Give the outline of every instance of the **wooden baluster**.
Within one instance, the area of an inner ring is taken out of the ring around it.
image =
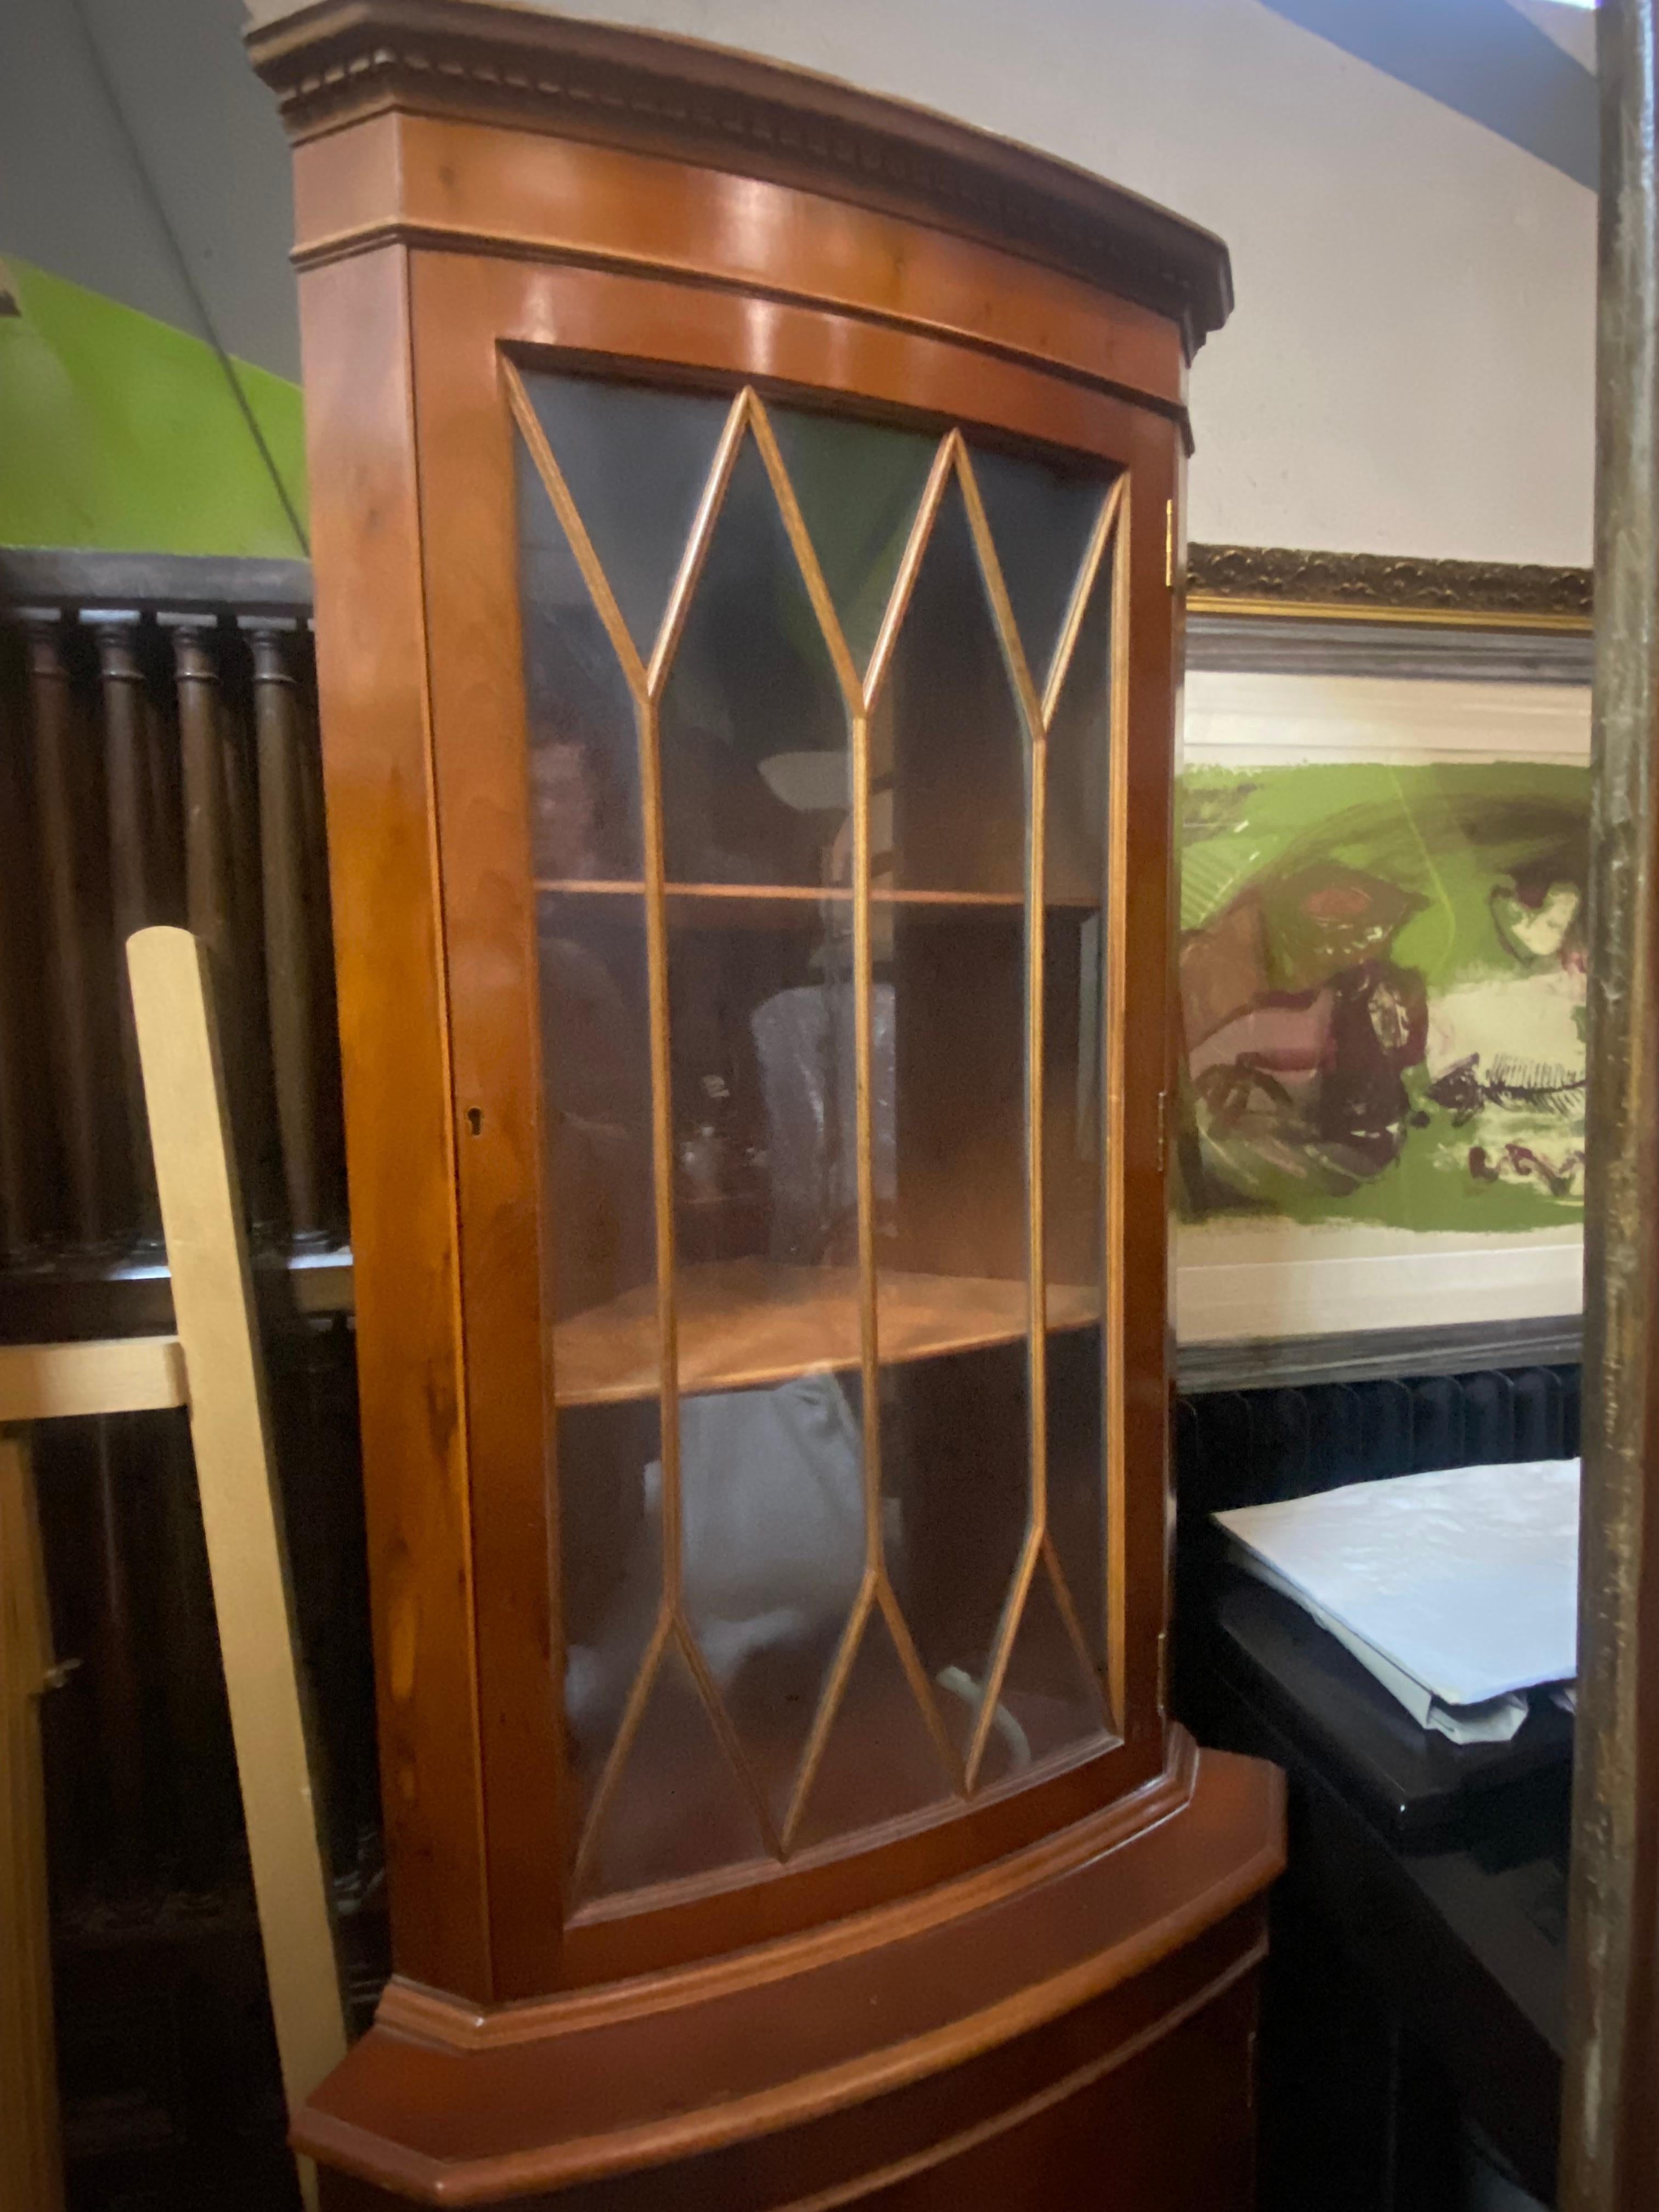
[[[186,924],[206,949],[217,1010],[227,1085],[240,1144],[253,1169],[244,976],[241,972],[236,856],[238,830],[233,810],[234,769],[228,775],[226,714],[214,623],[201,616],[162,614],[159,619],[172,638],[179,721]],[[254,1201],[256,1178],[251,1171],[244,1197]]]
[[[183,798],[176,685],[163,682],[146,692],[145,750],[151,828],[152,886],[157,919],[178,926],[186,925],[186,903]]]
[[[0,1261],[21,1259],[33,1249],[46,1225],[38,1105],[41,1092],[34,902],[28,893],[33,870],[33,845],[23,757],[25,720],[21,684],[14,684],[9,663],[0,698]]]
[[[206,949],[216,995],[223,1006],[233,1000],[234,953],[231,838],[221,736],[219,672],[210,645],[210,627],[198,617],[163,616],[160,619],[171,632],[179,714],[187,925]]]
[[[313,624],[308,617],[302,627],[298,691],[301,715],[300,767],[304,812],[306,868],[312,894],[309,902],[313,969],[318,986],[319,1055],[319,1103],[322,1116],[319,1140],[325,1219],[331,1239],[346,1233],[348,1212],[341,1070],[328,849],[325,824],[319,714],[317,693]]]
[[[308,848],[301,717],[285,637],[296,625],[260,618],[244,621],[252,653],[264,899],[265,963],[270,1042],[289,1226],[296,1243],[326,1242],[327,1218],[319,1139],[323,1121],[319,1061],[321,1023],[313,908],[317,889]]]
[[[99,1099],[100,1041],[91,934],[98,904],[92,896],[82,830],[85,811],[73,740],[75,716],[58,613],[31,610],[21,612],[27,626],[43,918],[47,1030],[54,1074],[53,1115],[61,1135],[67,1203],[66,1234],[82,1248],[97,1247],[107,1236],[106,1177]]]
[[[143,673],[137,652],[137,614],[88,611],[81,618],[93,629],[98,651],[103,702],[111,893],[114,941],[119,954],[117,980],[123,1085],[138,1235],[145,1243],[160,1241],[160,1218],[130,993],[124,974],[125,941],[134,932],[159,919],[155,888],[155,825],[148,707]]]
[[[239,1047],[243,1070],[244,1190],[252,1219],[269,1231],[284,1215],[269,1016],[254,699],[246,679],[246,663],[233,668],[228,660],[229,639],[221,638],[221,728],[230,842],[235,969],[239,988]]]

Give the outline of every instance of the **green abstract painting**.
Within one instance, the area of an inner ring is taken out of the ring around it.
[[[1182,780],[1181,996],[1186,1056],[1178,1187],[1184,1218],[1281,1218],[1302,1224],[1370,1223],[1421,1231],[1504,1232],[1572,1225],[1583,1217],[1588,768],[1502,762],[1428,765],[1365,763],[1267,768],[1189,766]]]

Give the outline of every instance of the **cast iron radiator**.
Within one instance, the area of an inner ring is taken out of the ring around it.
[[[1496,1369],[1458,1375],[1326,1383],[1248,1390],[1218,1389],[1181,1395],[1175,1432],[1177,1500],[1182,1522],[1190,1523],[1217,1510],[1297,1497],[1361,1481],[1470,1465],[1577,1455],[1580,1447],[1580,1370],[1576,1364]]]

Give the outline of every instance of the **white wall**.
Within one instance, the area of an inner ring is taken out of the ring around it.
[[[1066,156],[1160,200],[1224,235],[1232,248],[1238,307],[1232,324],[1200,355],[1192,386],[1198,450],[1191,477],[1190,532],[1197,539],[1495,559],[1586,563],[1590,556],[1594,195],[1542,161],[1250,0],[580,0],[579,13],[681,31],[768,53],[937,107]],[[1542,0],[1525,0],[1534,21],[1557,19],[1563,41],[1583,54],[1590,27]]]

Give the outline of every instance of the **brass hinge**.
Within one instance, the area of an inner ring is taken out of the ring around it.
[[[1173,499],[1166,501],[1165,566],[1165,589],[1173,589],[1175,569],[1175,524]]]
[[[1157,1121],[1157,1158],[1159,1175],[1167,1172],[1170,1094],[1166,1088],[1158,1093]]]

